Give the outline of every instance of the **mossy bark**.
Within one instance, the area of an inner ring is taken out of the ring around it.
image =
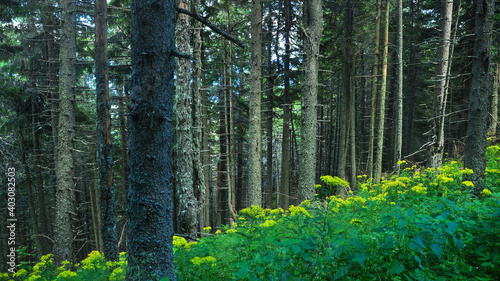
[[[75,132],[75,110],[74,105],[76,82],[75,66],[76,58],[76,1],[72,0],[61,0],[61,35],[60,58],[59,91],[58,118],[57,131],[56,162],[56,210],[54,226],[54,263],[59,266],[63,261],[72,259],[72,246],[74,236],[72,230],[72,214],[74,214],[74,157],[73,152]]]
[[[171,281],[176,280],[173,257],[173,218],[174,214],[173,201],[173,124],[174,58],[171,53],[175,48],[175,0],[133,0],[132,5],[132,71],[129,127],[130,181],[128,214],[130,218],[128,234],[128,257],[127,280],[158,280],[167,276]]]

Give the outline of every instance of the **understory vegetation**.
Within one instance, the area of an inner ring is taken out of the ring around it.
[[[404,161],[400,161],[400,174],[391,176],[376,184],[365,176],[358,176],[358,186],[347,194],[335,196],[346,182],[336,177],[323,176],[321,185],[317,185],[317,200],[303,202],[298,206],[290,206],[288,210],[278,209],[264,209],[254,206],[242,210],[232,227],[213,233],[210,228],[203,229],[207,235],[198,242],[188,242],[182,237],[174,237],[175,266],[179,280],[495,280],[500,274],[500,146],[490,146],[487,150],[488,161],[485,179],[480,188],[466,179],[473,171],[463,168],[459,161],[448,161],[441,169],[419,168]],[[22,265],[14,275],[2,274],[0,280],[124,280],[126,268],[126,254],[122,253],[118,262],[106,261],[100,253],[92,252],[88,258],[77,264],[66,262],[60,267],[53,266],[51,256],[44,256],[37,265]]]

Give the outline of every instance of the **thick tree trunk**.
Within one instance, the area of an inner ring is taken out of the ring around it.
[[[172,281],[176,280],[173,258],[173,163],[172,159],[173,143],[173,100],[174,58],[170,52],[175,49],[175,0],[133,0],[132,5],[132,84],[129,125],[130,177],[129,204],[128,211],[130,218],[128,237],[128,255],[127,280],[158,280],[166,276]]]
[[[304,30],[304,71],[301,102],[302,106],[301,123],[301,141],[299,175],[299,182],[297,198],[299,202],[308,199],[314,198],[315,188],[316,167],[317,127],[317,98],[320,39],[321,39],[323,21],[321,0],[309,0],[304,2],[304,18],[303,22]]]
[[[107,55],[107,4],[106,0],[95,0],[95,34],[96,38],[95,49],[96,104],[97,112],[97,125],[96,133],[97,161],[99,193],[101,224],[101,231],[104,255],[108,259],[114,261],[118,260],[118,246],[116,226],[115,195],[115,189],[113,175],[113,159],[111,129],[110,103],[109,90],[108,60]]]
[[[72,250],[73,236],[71,218],[74,211],[74,169],[73,142],[75,135],[75,110],[74,105],[75,99],[76,77],[75,67],[76,57],[76,0],[61,0],[61,35],[60,58],[59,93],[57,134],[56,161],[56,209],[54,231],[55,235],[54,252],[54,263],[59,266],[63,261],[72,259]]]
[[[390,6],[390,2],[391,1],[387,0],[386,7],[385,31],[384,50],[383,56],[382,77],[382,83],[380,93],[379,105],[378,110],[379,111],[378,116],[379,120],[377,130],[377,143],[376,156],[374,166],[374,182],[379,183],[381,178],[382,168],[384,141],[385,119],[385,112],[387,81],[388,52],[389,41],[389,26]]]
[[[470,102],[468,112],[467,135],[465,139],[465,143],[464,166],[473,170],[474,174],[469,177],[476,184],[476,191],[480,191],[480,181],[484,176],[486,165],[487,129],[487,125],[489,105],[488,100],[491,89],[489,83],[490,60],[492,40],[493,24],[493,16],[495,9],[495,0],[478,0],[476,4],[475,37],[473,59],[472,64],[470,98]]]
[[[198,205],[195,195],[193,176],[194,172],[193,146],[194,145],[192,129],[193,125],[192,108],[193,99],[192,101],[190,82],[191,78],[190,70],[191,66],[191,62],[183,58],[177,60],[174,103],[175,125],[175,146],[176,151],[175,172],[175,186],[177,209],[177,232],[194,237],[197,235]],[[177,49],[180,53],[190,54],[189,17],[183,14],[177,14],[176,33]],[[185,0],[180,0],[177,5],[181,8],[186,9],[188,4]]]
[[[446,90],[448,69],[450,54],[450,45],[453,5],[453,1],[445,0],[441,0],[442,12],[442,16],[440,28],[441,30],[441,36],[439,42],[436,74],[434,90],[434,114],[432,124],[432,129],[433,131],[432,138],[430,166],[434,168],[438,168],[442,166],[444,151],[444,131],[446,107]]]
[[[261,81],[262,77],[261,73],[262,59],[262,0],[252,0],[252,16],[251,25],[252,29],[251,40],[251,79],[250,110],[249,141],[249,179],[248,186],[250,205],[262,206],[262,132],[261,103],[262,90]]]

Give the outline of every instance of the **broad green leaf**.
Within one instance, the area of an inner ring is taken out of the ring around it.
[[[390,269],[390,274],[392,275],[396,274],[397,275],[401,274],[405,269],[405,267],[402,263],[398,262]]]
[[[432,244],[430,245],[432,246],[430,246],[434,254],[435,254],[440,260],[443,252],[442,246],[440,244],[434,243]]]

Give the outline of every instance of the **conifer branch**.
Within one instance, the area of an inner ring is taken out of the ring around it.
[[[231,41],[237,45],[242,48],[245,48],[245,46],[242,42],[223,31],[212,24],[205,19],[198,15],[188,10],[177,7],[176,6],[176,11],[187,15],[197,20],[214,31],[216,33]]]

